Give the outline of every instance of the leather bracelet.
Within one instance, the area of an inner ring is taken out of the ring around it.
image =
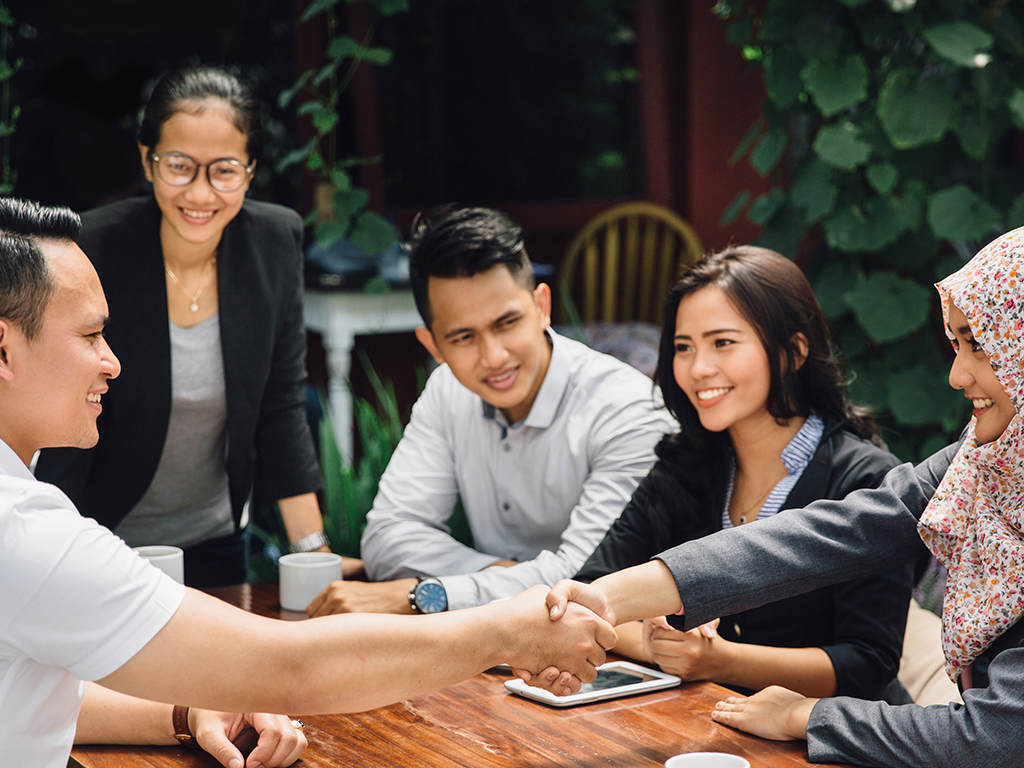
[[[324,546],[329,546],[329,540],[325,532],[322,530],[313,533],[289,545],[289,549],[291,553],[301,553],[310,552]]]
[[[188,723],[189,707],[185,706],[175,705],[172,710],[172,724],[175,737],[181,745],[190,748],[197,748],[198,745],[194,738]]]

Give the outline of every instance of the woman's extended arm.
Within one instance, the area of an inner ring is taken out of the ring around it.
[[[915,467],[905,463],[891,470],[877,490],[858,490],[841,501],[818,501],[801,510],[791,510],[754,525],[726,531],[688,543],[659,555],[673,574],[678,592],[687,609],[680,628],[696,626],[719,616],[727,615],[831,584],[878,573],[915,560],[928,552],[917,533],[917,523],[957,448],[954,443]],[[771,582],[749,578],[750,573],[773,574]]]
[[[756,525],[727,530],[680,546],[659,555],[660,559],[603,577],[590,586],[563,580],[550,593],[547,600],[553,620],[560,617],[567,601],[578,601],[615,623],[680,612],[685,601],[684,629],[697,626],[722,615],[730,614],[833,583],[891,568],[898,564],[911,562],[927,552],[916,531],[916,525],[958,446],[952,444],[916,467],[905,464],[890,470],[879,489],[858,491],[841,501],[819,501],[802,510],[791,510]],[[748,573],[774,573],[772,583],[748,578]]]

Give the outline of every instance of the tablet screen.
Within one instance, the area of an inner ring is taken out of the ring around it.
[[[633,684],[657,678],[646,674],[618,669],[600,669],[594,682],[582,684],[580,693],[601,690]]]
[[[658,670],[649,668],[631,662],[613,661],[600,666],[597,670],[597,678],[592,682],[583,684],[579,692],[563,696],[557,696],[543,689],[531,687],[519,679],[505,681],[505,687],[516,694],[558,707],[571,706],[672,687],[680,683],[681,679]]]

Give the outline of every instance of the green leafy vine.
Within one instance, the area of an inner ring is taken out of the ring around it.
[[[9,58],[9,50],[11,39],[11,31],[15,24],[15,20],[9,9],[0,2],[0,142],[2,142],[2,165],[0,165],[0,195],[8,195],[12,193],[18,176],[12,167],[10,142],[20,115],[20,106],[11,103],[11,79],[23,63],[20,57],[12,62]]]
[[[719,0],[713,11],[730,22],[728,37],[763,74],[766,96],[761,115],[731,159],[745,159],[774,186],[754,199],[744,190],[723,214],[723,224],[742,214],[763,228],[759,243],[800,260],[837,332],[855,377],[851,389],[855,399],[875,406],[893,450],[908,460],[922,457],[957,435],[967,416],[964,398],[947,385],[948,358],[938,322],[938,302],[932,283],[958,268],[980,247],[1004,231],[1024,225],[1024,171],[1015,157],[1024,127],[1024,45],[1019,6],[1003,0],[941,0],[766,0],[761,11],[745,0]]]
[[[277,173],[302,163],[317,179],[331,186],[330,215],[324,216],[312,211],[306,223],[313,223],[316,243],[325,248],[347,237],[366,254],[382,252],[396,241],[395,230],[382,216],[366,208],[370,194],[354,185],[350,170],[359,165],[378,162],[379,158],[339,158],[337,144],[338,109],[340,97],[351,81],[362,61],[382,66],[390,62],[393,54],[385,48],[371,46],[372,27],[365,40],[358,41],[350,36],[338,33],[335,9],[341,0],[312,0],[300,17],[300,23],[305,23],[322,14],[326,15],[328,40],[325,52],[326,63],[322,67],[306,69],[292,85],[278,95],[278,106],[284,110],[300,93],[307,98],[297,107],[297,114],[309,116],[316,134],[304,145],[288,153],[276,166]],[[408,9],[408,0],[367,0],[379,15],[391,15]],[[350,4],[361,0],[344,0]]]

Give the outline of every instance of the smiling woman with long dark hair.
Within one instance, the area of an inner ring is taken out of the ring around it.
[[[657,373],[667,407],[680,423],[681,431],[665,438],[657,448],[659,460],[577,578],[586,581],[645,561],[662,550],[725,528],[746,525],[821,498],[839,499],[855,489],[875,486],[898,460],[878,445],[876,426],[867,410],[853,406],[846,396],[843,372],[832,346],[827,323],[802,272],[792,262],[769,250],[743,245],[706,257],[685,273],[666,299]],[[688,680],[707,679],[747,691],[778,683],[811,695],[842,695],[910,701],[896,680],[911,586],[910,568],[900,568],[883,575],[842,584],[738,614],[687,633],[672,630],[662,618],[621,626],[617,651],[655,664]]]

